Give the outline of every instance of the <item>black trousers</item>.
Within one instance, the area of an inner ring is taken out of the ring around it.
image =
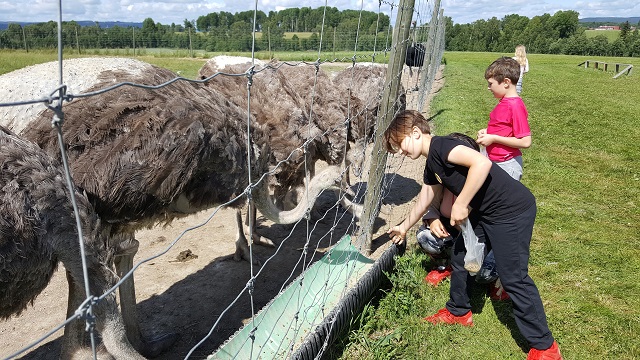
[[[550,347],[554,340],[548,326],[542,302],[537,287],[528,274],[528,267],[530,243],[537,209],[534,204],[528,210],[514,217],[497,221],[490,221],[480,218],[470,216],[471,225],[482,231],[476,231],[482,241],[489,243],[495,254],[496,266],[502,284],[513,303],[513,309],[516,323],[521,333],[531,347],[538,349],[546,349]],[[471,308],[469,297],[470,286],[475,281],[464,268],[464,257],[466,253],[463,238],[459,237],[454,245],[451,260],[453,272],[451,276],[450,299],[445,306],[453,314],[459,316],[466,314]]]

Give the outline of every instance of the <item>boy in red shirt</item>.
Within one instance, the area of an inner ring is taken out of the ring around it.
[[[488,88],[499,101],[491,112],[487,128],[479,130],[477,144],[486,147],[486,151],[490,160],[495,163],[517,180],[521,179],[523,171],[521,149],[529,148],[532,142],[530,129],[528,121],[528,112],[524,103],[517,93],[516,85],[520,76],[520,66],[514,58],[503,57],[494,61],[487,69],[485,73],[485,78],[488,82]]]

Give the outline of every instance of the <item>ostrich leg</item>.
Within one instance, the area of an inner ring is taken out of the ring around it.
[[[65,326],[63,340],[60,357],[62,359],[71,359],[77,351],[85,344],[85,323],[83,319],[78,319],[69,323]],[[84,294],[74,281],[69,271],[67,269],[66,274],[69,288],[67,312],[67,318],[74,316],[75,311],[80,305],[84,296]]]
[[[250,207],[250,211],[247,211],[246,224],[245,230],[247,234],[251,234],[251,237],[254,244],[262,245],[269,247],[276,247],[272,240],[259,235],[256,231],[257,208],[254,204]]]
[[[110,294],[97,304],[93,306],[93,314],[96,320],[95,326],[96,334],[95,338],[96,342],[98,359],[135,360],[145,360],[142,356],[133,348],[126,336],[124,321],[118,310],[114,294]],[[65,326],[60,359],[83,359],[92,358],[93,354],[90,346],[90,334],[85,330],[85,319],[76,319]],[[75,274],[71,271],[67,270],[66,274],[69,288],[67,318],[74,317],[75,311],[79,308],[86,297],[84,286],[80,285],[81,278],[80,269],[76,269]],[[104,281],[109,276],[97,269],[97,274],[93,281],[92,289],[99,291],[106,291],[110,284]],[[103,345],[97,344],[101,337]]]
[[[138,320],[136,306],[135,287],[133,273],[131,276],[124,281],[119,288],[121,311],[124,321],[127,336],[132,345],[142,354],[147,357],[156,357],[171,346],[178,339],[178,334],[172,333],[161,335],[149,341],[143,339]],[[119,246],[119,250],[114,261],[117,275],[121,278],[128,273],[133,267],[133,259],[139,245],[138,241],[130,237],[131,240],[122,242]]]

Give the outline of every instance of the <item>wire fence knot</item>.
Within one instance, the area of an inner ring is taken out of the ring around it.
[[[89,332],[94,330],[96,325],[96,318],[93,312],[93,306],[96,306],[98,304],[99,298],[94,296],[91,296],[85,300],[78,308],[74,313],[74,318],[79,319],[84,319],[86,323],[85,331]]]
[[[247,282],[246,287],[251,295],[252,293],[253,295],[255,281],[255,277],[254,279],[253,277]]]
[[[253,76],[255,73],[255,65],[251,66],[246,72],[247,80],[248,78],[247,86],[249,89],[252,85],[253,80]]]
[[[51,93],[50,93],[45,104],[46,107],[54,112],[54,115],[52,121],[52,127],[60,126],[64,121],[64,114],[62,110],[62,104],[66,95],[67,85],[61,85]],[[55,106],[51,105],[56,99],[58,102]],[[58,96],[53,96],[58,92]]]

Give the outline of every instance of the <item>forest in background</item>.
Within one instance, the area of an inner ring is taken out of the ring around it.
[[[588,26],[597,25],[596,21],[583,24],[579,21],[578,12],[570,10],[536,16],[532,18],[515,14],[508,15],[500,19],[478,20],[469,24],[455,24],[450,17],[446,17],[445,49],[451,51],[512,52],[516,45],[523,44],[530,53],[606,56],[640,56],[640,37],[637,24],[621,23],[619,34],[612,42],[605,34],[593,36],[587,33]],[[201,16],[194,20],[184,20],[183,24],[162,25],[149,18],[144,20],[141,27],[131,26],[126,27],[116,26],[105,28],[96,23],[90,26],[82,26],[74,21],[62,22],[63,47],[75,49],[118,49],[153,48],[196,49],[214,52],[251,51],[253,45],[254,11],[247,11],[234,14],[222,11]],[[382,51],[390,45],[391,23],[388,15],[368,11],[346,10],[341,11],[334,7],[320,7],[315,9],[304,7],[266,12],[258,11],[255,15],[255,30],[261,33],[256,38],[255,51],[317,51],[321,42],[323,51],[356,51],[356,39],[358,51]],[[55,49],[57,45],[57,22],[51,22],[23,25],[12,23],[4,30],[0,30],[0,49]],[[429,24],[415,24],[412,40],[419,42],[425,42]]]
[[[500,20],[494,17],[488,20],[478,20],[469,24],[454,24],[451,19],[447,17],[445,50],[452,51],[512,52],[519,43],[526,46],[527,52],[545,54],[551,54],[640,57],[640,37],[637,24],[631,25],[629,21],[619,24],[621,29],[618,37],[612,43],[604,34],[593,37],[586,35],[588,27],[579,22],[579,13],[575,11],[557,11],[554,15],[545,14],[531,18],[514,14],[508,15]],[[598,25],[594,23],[587,23],[592,26]]]
[[[238,51],[251,51],[253,43],[253,32],[254,11],[247,11],[233,14],[225,11],[203,15],[194,20],[184,20],[183,24],[164,25],[148,18],[143,21],[141,28],[131,26],[102,28],[99,23],[91,26],[80,26],[76,21],[62,22],[63,47],[77,49],[125,48],[164,48],[199,49],[213,52]],[[321,39],[320,37],[324,18],[324,30],[323,49],[328,51],[333,50],[354,50],[357,38],[359,51],[368,51],[383,48],[390,37],[390,16],[366,11],[346,10],[340,11],[334,7],[312,9],[306,7],[273,11],[266,14],[261,11],[257,11],[255,30],[262,33],[255,45],[257,50],[286,51],[317,50]],[[53,21],[22,26],[16,23],[9,24],[6,30],[0,30],[0,49],[53,49],[57,47],[57,23]],[[303,32],[311,34],[303,37],[296,35],[285,39],[285,32]]]

